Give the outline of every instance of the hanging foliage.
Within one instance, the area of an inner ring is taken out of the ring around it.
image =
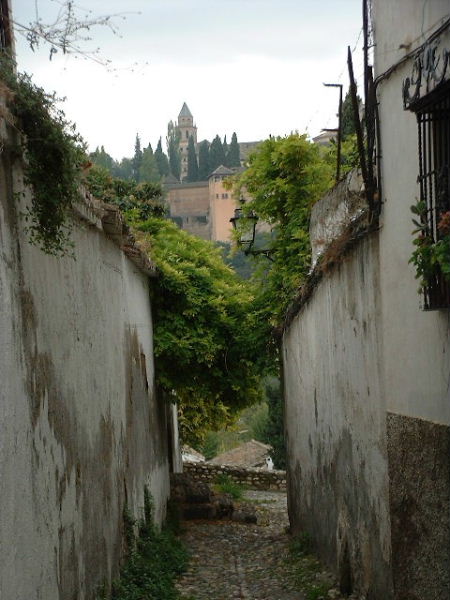
[[[249,215],[252,211],[271,228],[271,235],[267,236],[266,243],[272,259],[270,263],[264,258],[260,258],[261,268],[256,277],[260,284],[259,301],[273,327],[280,324],[287,308],[301,284],[305,281],[309,271],[311,262],[311,252],[309,236],[309,224],[312,205],[326,192],[332,181],[333,167],[322,155],[318,146],[308,141],[305,135],[292,134],[282,138],[270,138],[260,144],[254,153],[250,155],[248,169],[235,179],[230,185],[234,185],[236,197],[241,197],[245,193],[252,198],[243,205],[243,211]]]
[[[268,362],[266,349],[269,327],[254,304],[255,290],[251,284],[242,280],[223,262],[220,250],[211,243],[180,230],[174,223],[161,217],[164,211],[161,188],[149,205],[138,196],[140,187],[108,177],[102,180],[102,173],[97,171],[89,177],[90,190],[99,198],[115,203],[122,207],[135,235],[150,251],[151,259],[156,263],[160,275],[154,285],[152,302],[154,321],[154,347],[157,385],[167,399],[178,403],[183,440],[192,445],[200,443],[206,431],[229,424],[238,411],[258,401],[261,396],[261,376],[267,369]]]
[[[66,253],[70,246],[69,239],[70,224],[68,218],[70,209],[79,197],[79,189],[83,164],[86,160],[85,145],[74,125],[67,121],[64,112],[56,107],[58,99],[54,94],[47,94],[43,89],[36,86],[27,74],[15,74],[10,62],[3,60],[0,63],[0,77],[13,93],[13,98],[10,108],[20,133],[21,153],[24,157],[24,181],[32,190],[31,205],[26,209],[25,216],[30,241],[40,246],[43,251],[49,254],[60,255]]]

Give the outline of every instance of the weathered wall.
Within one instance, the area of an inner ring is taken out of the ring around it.
[[[116,572],[122,552],[122,514],[125,502],[137,516],[143,503],[144,484],[148,484],[155,500],[156,520],[161,522],[169,489],[166,408],[155,398],[152,338],[152,322],[148,279],[103,232],[93,212],[89,221],[77,220],[73,231],[74,257],[56,258],[47,256],[27,242],[18,218],[7,148],[0,157],[0,338],[1,342],[0,365],[0,552],[0,596],[5,599],[86,600],[94,598],[94,588]]]
[[[379,325],[383,342],[381,356],[387,410],[393,570],[394,586],[397,598],[450,599],[450,454],[447,449],[450,432],[450,331],[449,310],[422,311],[413,265],[407,264],[413,250],[411,205],[415,204],[420,195],[418,182],[419,166],[418,132],[415,113],[403,109],[402,91],[404,79],[412,74],[414,61],[412,57],[395,70],[389,78],[382,80],[378,87],[381,138],[383,205],[380,235],[380,295],[382,299],[382,319]],[[373,4],[376,30],[375,63],[377,77],[424,42],[449,16],[449,0],[411,0],[407,6],[387,0],[376,0]],[[442,48],[450,49],[450,33],[449,29],[440,36]]]
[[[290,517],[294,532],[306,531],[311,534],[321,556],[340,577],[342,586],[366,592],[369,599],[391,598],[391,586],[386,574],[390,559],[389,501],[387,480],[385,415],[377,350],[379,343],[376,318],[379,312],[377,246],[377,237],[367,237],[328,277],[323,279],[311,298],[285,334],[283,356],[284,363],[288,462],[288,501]]]
[[[289,466],[288,483],[290,510],[297,532],[302,526],[312,533],[325,559],[345,577],[345,541],[339,539],[339,530],[348,531],[348,552],[355,585],[370,598],[391,598],[398,600],[450,599],[450,363],[450,331],[449,310],[422,311],[414,267],[408,263],[413,250],[411,207],[419,197],[418,131],[414,113],[403,110],[402,88],[404,79],[412,74],[414,55],[383,77],[383,73],[419,45],[449,17],[448,0],[399,2],[373,0],[375,71],[380,120],[381,144],[376,153],[381,157],[382,208],[379,231],[357,242],[341,264],[325,274],[284,335]],[[316,210],[319,220],[312,220],[313,247],[320,253],[321,241],[340,234],[338,223],[344,206],[337,197],[326,199]],[[450,29],[440,34],[440,48],[450,48]],[[445,58],[439,54],[441,69]]]
[[[237,467],[226,465],[220,465],[198,462],[183,462],[183,471],[189,474],[197,481],[202,481],[208,483],[214,483],[219,475],[226,474],[237,483],[253,489],[270,490],[286,490],[286,475],[285,471],[256,469],[248,469],[241,467]]]

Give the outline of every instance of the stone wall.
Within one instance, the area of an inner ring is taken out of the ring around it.
[[[184,472],[190,474],[196,481],[200,481],[208,483],[214,483],[219,475],[226,474],[237,483],[252,489],[269,490],[286,490],[286,472],[275,470],[271,471],[260,469],[248,469],[240,467],[209,464],[205,463],[183,462],[183,468]]]
[[[156,520],[161,523],[169,491],[168,434],[169,421],[166,407],[155,395],[149,275],[154,271],[126,233],[118,213],[113,208],[100,207],[93,201],[82,202],[72,214],[74,256],[54,257],[29,244],[20,214],[25,204],[19,205],[15,192],[24,188],[19,160],[9,153],[11,141],[4,126],[0,138],[0,329],[0,507],[0,597],[6,599],[93,600],[96,588],[116,574],[122,554],[122,516],[125,503],[137,517],[143,505],[144,485],[148,485],[154,499]],[[30,201],[28,193],[22,203]]]

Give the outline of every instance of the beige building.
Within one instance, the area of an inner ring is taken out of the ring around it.
[[[234,215],[234,211],[236,207],[236,201],[231,190],[226,189],[225,184],[226,179],[236,173],[236,169],[230,169],[221,165],[209,176],[208,181],[189,183],[183,183],[167,180],[165,186],[167,193],[167,200],[172,220],[182,229],[201,238],[213,241],[230,242],[231,238],[232,227],[230,220]]]
[[[207,240],[211,239],[209,214],[210,212],[210,203],[209,186],[208,182],[179,183],[174,180],[174,182],[166,182],[165,188],[167,192],[167,202],[169,206],[170,216],[175,223],[182,229],[187,231],[192,234]]]
[[[192,138],[198,155],[197,130],[193,117],[185,101],[178,116],[177,126],[180,138],[179,145],[181,160],[180,182],[170,175],[166,180],[165,186],[171,219],[182,229],[192,234],[207,240],[225,242],[231,241],[232,226],[230,220],[234,215],[236,201],[231,190],[226,189],[225,180],[243,168],[250,154],[260,142],[245,142],[239,143],[241,163],[241,167],[231,168],[221,165],[210,174],[207,181],[201,181],[189,183],[185,181],[188,170],[188,148],[190,136]]]
[[[209,199],[211,240],[225,242],[229,242],[231,239],[232,226],[229,220],[233,217],[236,206],[236,201],[233,196],[232,190],[225,188],[225,180],[236,172],[221,165],[209,176]]]

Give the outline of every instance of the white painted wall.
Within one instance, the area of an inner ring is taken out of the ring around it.
[[[417,176],[419,172],[417,123],[414,113],[403,110],[402,82],[411,72],[413,62],[409,61],[378,85],[381,137],[383,205],[380,238],[380,289],[382,301],[382,351],[387,409],[407,416],[418,417],[444,424],[450,424],[450,381],[449,364],[450,342],[450,322],[448,310],[423,312],[420,308],[421,302],[414,267],[407,263],[413,251],[412,225],[410,206],[416,203],[419,195]],[[450,14],[449,0],[418,1],[410,0],[406,11],[404,3],[376,0],[373,5],[376,22],[383,24],[376,28],[375,64],[377,77],[404,55],[405,51],[398,47],[403,44],[411,51],[423,42]],[[447,29],[446,46],[450,49],[450,35]]]
[[[157,523],[162,521],[169,490],[166,406],[155,399],[151,309],[149,297],[149,280],[104,233],[92,225],[77,222],[74,228],[75,259],[49,257],[28,243],[17,217],[17,209],[8,180],[10,171],[5,153],[1,160],[0,183],[0,440],[0,594],[1,599],[57,600],[93,598],[94,588],[115,573],[122,553],[122,511],[126,500],[134,515],[139,515],[143,504],[144,485],[148,484],[153,495]]]
[[[379,313],[378,286],[378,264],[372,260],[377,252],[377,240],[373,236],[361,244],[351,259],[347,259],[331,274],[323,280],[284,336],[285,419],[287,431],[289,510],[295,533],[305,530],[311,534],[323,558],[338,572],[347,540],[355,579],[359,590],[378,591],[380,597],[389,597],[389,588],[384,573],[390,554],[384,400],[378,355],[379,335],[376,318]]]

